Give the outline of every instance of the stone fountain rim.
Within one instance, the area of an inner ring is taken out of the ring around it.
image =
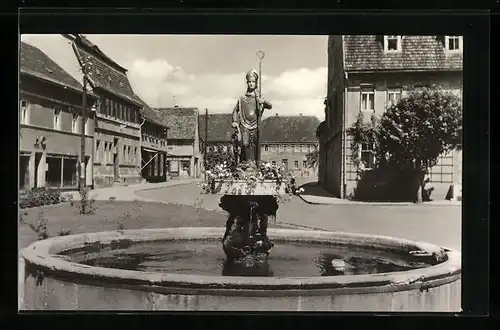
[[[71,282],[96,283],[94,285],[127,287],[131,289],[165,292],[175,292],[181,294],[238,294],[245,295],[252,294],[278,295],[303,295],[308,291],[315,294],[352,294],[361,293],[392,292],[418,289],[422,290],[456,281],[461,277],[461,253],[450,249],[445,250],[448,257],[446,261],[437,265],[409,271],[362,275],[351,275],[324,277],[254,277],[212,276],[185,274],[156,273],[88,266],[67,261],[53,254],[58,252],[83,246],[85,241],[109,244],[112,240],[127,239],[136,242],[141,242],[175,239],[179,240],[212,239],[220,239],[226,229],[217,227],[182,227],[178,228],[147,229],[90,233],[56,237],[36,242],[20,251],[20,262],[41,270],[47,275]],[[268,233],[271,238],[293,242],[327,242],[332,241],[362,246],[368,244],[370,248],[383,247],[418,249],[428,251],[440,250],[438,246],[432,244],[391,237],[338,232],[290,229],[269,229]]]

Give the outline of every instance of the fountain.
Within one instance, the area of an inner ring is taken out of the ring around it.
[[[172,228],[102,232],[57,237],[36,242],[21,251],[19,261],[19,308],[26,310],[152,310],[326,311],[432,311],[457,312],[461,310],[461,253],[433,245],[388,237],[310,230],[268,229],[268,221],[276,217],[279,197],[295,192],[293,178],[287,177],[276,166],[260,163],[259,122],[263,109],[271,106],[252,93],[239,100],[233,115],[238,133],[235,158],[237,165],[229,169],[221,163],[208,176],[206,188],[211,193],[222,195],[220,206],[229,213],[225,228]],[[247,76],[249,89],[255,90],[258,74],[252,70]],[[257,115],[257,119],[249,124],[245,114]]]
[[[268,229],[276,245],[268,261],[272,271],[258,276],[221,276],[225,269],[224,255],[219,245],[226,228],[169,228],[92,233],[57,237],[39,241],[21,251],[19,263],[19,281],[20,309],[27,310],[149,310],[296,311],[429,311],[460,312],[461,268],[460,253],[427,244],[392,238],[332,232],[285,229]],[[394,271],[367,267],[367,271],[352,271],[347,264],[359,266],[371,258],[381,265],[402,265]],[[315,267],[313,259],[318,251],[335,251],[334,260],[326,252],[320,262],[327,258],[331,267]],[[141,251],[156,251],[156,255],[144,256]],[[346,260],[342,262],[339,257],[344,255]]]

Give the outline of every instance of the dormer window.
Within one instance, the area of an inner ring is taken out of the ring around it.
[[[393,35],[386,35],[388,36],[384,36],[384,51],[387,52],[397,52],[401,51],[402,47],[401,46],[401,40],[402,40],[401,36]]]
[[[445,39],[445,47],[446,51],[460,51],[462,48],[462,38],[459,36],[446,36]]]

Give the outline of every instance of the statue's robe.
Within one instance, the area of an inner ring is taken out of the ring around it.
[[[258,144],[257,137],[257,124],[261,117],[264,109],[271,109],[272,105],[268,101],[264,102],[262,106],[258,106],[257,97],[255,93],[247,93],[247,94],[239,98],[232,114],[233,116],[233,122],[238,124],[239,130],[241,134],[240,138],[241,140],[241,150],[240,161],[255,161]]]

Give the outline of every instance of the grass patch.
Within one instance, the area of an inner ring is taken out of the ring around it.
[[[107,201],[95,201],[97,211],[93,214],[82,215],[68,203],[61,204],[43,208],[43,213],[49,237],[53,237],[70,233],[75,234],[91,232],[110,231],[129,229],[183,227],[224,227],[227,219],[226,214],[202,209],[190,206],[136,201],[115,201],[111,203]],[[22,221],[19,225],[19,248],[21,249],[38,240],[37,234],[28,225],[37,223],[37,216],[40,212],[40,207],[22,211]],[[269,224],[270,228],[275,225]]]

